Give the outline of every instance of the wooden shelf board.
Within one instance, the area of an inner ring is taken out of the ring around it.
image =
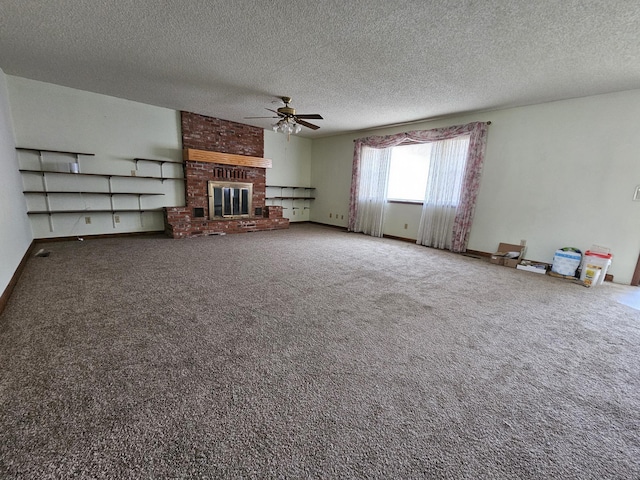
[[[181,164],[184,162],[180,162],[169,160],[147,159],[148,158],[146,158],[134,158],[134,161],[139,162],[137,161],[141,161],[152,162],[161,164],[168,163],[177,164]]]
[[[84,210],[53,210],[49,211],[45,210],[31,211],[27,211],[28,214],[80,214],[103,213],[109,213],[132,212],[151,212],[162,211],[162,208],[151,208],[147,209],[106,209]]]
[[[16,147],[16,150],[25,151],[43,152],[52,153],[67,154],[76,155],[91,156],[95,156],[95,154],[93,153],[77,152],[66,151],[54,150],[44,149],[25,147]]]
[[[31,190],[26,190],[22,193],[33,194],[84,194],[107,195],[165,195],[164,193],[150,192],[107,192],[85,191],[53,191]]]
[[[183,158],[184,160],[240,166],[266,168],[272,168],[272,160],[260,157],[256,157],[208,151],[187,148],[183,150]]]
[[[285,199],[294,200],[312,200],[316,198],[314,197],[303,197],[285,196],[279,196],[275,197],[266,197],[266,199],[274,199],[281,200]]]
[[[81,176],[94,176],[108,178],[138,178],[145,179],[168,180],[185,180],[181,177],[163,177],[149,176],[127,175],[111,174],[89,173],[76,173],[57,171],[45,170],[23,169],[19,169],[20,172],[32,173],[45,174],[45,173],[52,174],[68,175]]]

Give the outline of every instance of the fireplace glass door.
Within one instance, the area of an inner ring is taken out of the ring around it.
[[[209,209],[211,218],[240,218],[250,216],[251,209],[252,189],[252,183],[226,182],[215,182],[211,181],[209,184]]]

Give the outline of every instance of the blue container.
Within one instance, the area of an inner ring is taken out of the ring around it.
[[[565,247],[556,251],[554,257],[552,267],[552,272],[565,276],[575,276],[577,270],[580,265],[582,258],[581,250],[571,247]]]

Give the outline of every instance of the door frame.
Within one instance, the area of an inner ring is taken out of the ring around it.
[[[640,256],[639,256],[633,276],[630,285],[633,286],[640,286]]]

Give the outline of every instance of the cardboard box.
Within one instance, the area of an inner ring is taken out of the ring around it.
[[[507,267],[512,268],[516,268],[520,262],[521,256],[515,259],[508,259],[508,258],[504,260],[504,266]],[[522,255],[522,251],[521,254],[519,255]]]
[[[527,248],[523,245],[519,245],[503,243],[500,243],[498,247],[497,252],[491,255],[489,261],[494,264],[500,265],[512,268],[515,268],[519,264],[523,257],[525,248]],[[505,255],[509,252],[519,252],[518,258],[505,258]]]

